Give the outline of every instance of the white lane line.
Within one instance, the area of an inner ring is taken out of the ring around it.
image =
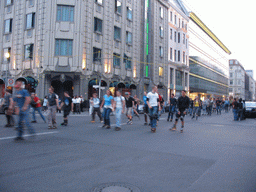
[[[54,134],[59,132],[57,131],[53,131],[55,132],[49,132],[37,133],[34,135],[41,135]],[[13,139],[17,137],[18,136],[13,136],[9,137],[6,137],[0,138],[0,140],[4,140]],[[27,134],[29,135],[23,135],[23,137],[28,137],[32,135]]]

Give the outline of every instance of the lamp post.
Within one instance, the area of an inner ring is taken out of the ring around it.
[[[7,60],[6,74],[5,85],[5,90],[7,87],[8,79],[9,65],[10,53],[8,52],[7,51],[4,55],[4,56]]]

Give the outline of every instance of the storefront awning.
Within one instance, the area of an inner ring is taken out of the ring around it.
[[[130,87],[130,89],[136,89],[138,87],[134,84],[131,84]]]

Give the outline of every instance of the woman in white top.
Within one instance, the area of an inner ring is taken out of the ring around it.
[[[116,126],[115,131],[117,131],[121,130],[121,114],[124,113],[125,105],[125,100],[123,96],[121,96],[121,94],[118,90],[116,93],[116,97],[114,97],[114,110],[116,110]]]
[[[47,110],[47,106],[48,98],[46,95],[43,101],[43,111],[46,111]]]

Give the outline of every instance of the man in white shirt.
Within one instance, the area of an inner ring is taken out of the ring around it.
[[[153,86],[152,91],[147,94],[147,104],[149,108],[150,119],[151,127],[151,132],[154,133],[156,132],[156,127],[158,115],[158,108],[160,111],[160,107],[159,96],[157,92],[157,87],[155,86]]]
[[[94,92],[93,97],[91,104],[93,108],[92,116],[92,120],[91,123],[95,123],[95,115],[97,112],[98,117],[99,117],[101,122],[103,122],[103,121],[100,109],[100,101],[98,97],[97,98],[97,93],[95,93]]]

